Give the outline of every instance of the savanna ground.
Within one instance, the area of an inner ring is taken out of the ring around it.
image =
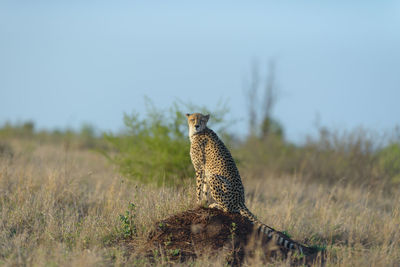
[[[72,146],[64,142],[43,142],[28,139],[8,138],[5,142],[0,160],[0,264],[6,266],[78,266],[165,265],[170,263],[168,254],[151,261],[141,251],[156,223],[174,214],[195,208],[194,179],[189,179],[178,186],[160,186],[148,185],[125,178],[99,153],[83,147]],[[400,193],[386,189],[386,182],[369,185],[346,183],[339,179],[335,182],[325,183],[307,179],[302,174],[280,175],[267,170],[254,172],[253,168],[239,167],[245,187],[247,207],[262,221],[278,230],[285,231],[294,239],[305,244],[326,247],[326,266],[398,266],[400,262]],[[226,264],[224,257],[212,257],[205,254],[193,262],[177,263],[186,266],[221,266]],[[257,256],[243,260],[245,266],[262,266],[263,262]],[[286,266],[289,262],[276,260],[273,266]]]

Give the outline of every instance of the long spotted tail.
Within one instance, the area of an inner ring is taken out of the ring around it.
[[[294,241],[289,238],[284,234],[262,223],[258,220],[256,216],[249,211],[246,206],[243,205],[240,209],[240,214],[245,217],[249,219],[253,224],[257,225],[257,233],[262,233],[266,235],[267,235],[268,239],[276,239],[277,245],[285,247],[286,249],[293,250],[297,250],[300,254],[301,255],[306,253],[306,252],[310,249]]]

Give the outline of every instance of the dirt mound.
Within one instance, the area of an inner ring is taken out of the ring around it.
[[[253,229],[252,223],[246,218],[238,214],[226,213],[218,209],[198,208],[193,210],[189,210],[172,216],[157,223],[156,228],[149,236],[146,248],[148,257],[153,258],[162,256],[173,262],[183,262],[194,259],[203,255],[224,257],[229,264],[238,265],[243,262],[244,258],[250,257],[254,256],[254,251],[261,248],[263,252],[263,258],[266,262],[272,259],[291,257],[291,262],[295,264],[309,262],[315,258],[316,251],[310,248],[306,253],[306,257],[288,253],[289,251],[283,248],[278,247],[265,236],[259,237]]]

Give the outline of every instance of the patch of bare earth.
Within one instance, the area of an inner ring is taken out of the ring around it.
[[[270,240],[264,235],[259,236],[254,230],[253,224],[246,218],[238,214],[227,213],[217,209],[201,208],[186,211],[172,216],[157,223],[155,229],[150,234],[145,249],[146,253],[150,259],[164,257],[171,262],[187,262],[203,256],[223,258],[228,264],[235,265],[241,265],[245,259],[248,260],[256,256],[256,251],[261,251],[261,256],[264,262],[279,261],[284,260],[294,265],[301,264],[308,264],[321,259],[316,250],[310,248],[305,251],[305,255],[299,255],[276,245],[276,240]],[[278,232],[279,236],[285,234]]]

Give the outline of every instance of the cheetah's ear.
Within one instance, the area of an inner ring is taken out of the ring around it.
[[[210,115],[208,113],[206,116],[205,114],[206,121],[208,121],[210,117]]]
[[[186,116],[187,117],[189,118],[191,114],[187,113]]]

